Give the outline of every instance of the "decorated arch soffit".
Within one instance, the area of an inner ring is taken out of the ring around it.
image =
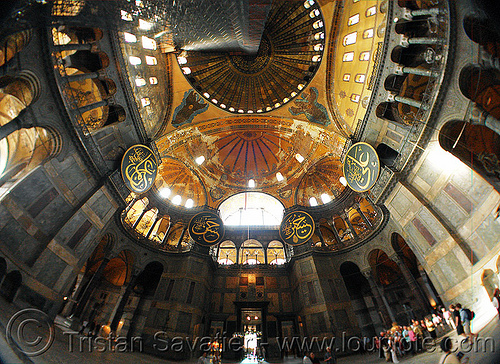
[[[298,203],[292,193],[299,185],[309,170],[325,171],[329,168],[335,169],[329,174],[334,175],[341,173],[341,164],[339,159],[345,140],[337,134],[308,122],[287,118],[281,118],[255,115],[251,117],[232,117],[207,121],[181,128],[159,139],[156,143],[162,160],[168,163],[162,163],[159,173],[159,178],[165,181],[164,187],[171,188],[167,181],[175,176],[168,166],[173,157],[195,174],[208,193],[206,203],[212,207],[216,207],[226,198],[236,193],[248,190],[248,180],[253,179],[257,185],[251,190],[268,193],[276,197],[287,207]],[[340,192],[343,187],[337,180],[333,189]],[[187,185],[186,191],[195,191],[199,187]],[[203,163],[198,164],[197,159],[201,156],[205,157]],[[277,178],[278,172],[283,179]],[[312,177],[313,183],[318,184]],[[322,160],[326,162],[317,164]]]

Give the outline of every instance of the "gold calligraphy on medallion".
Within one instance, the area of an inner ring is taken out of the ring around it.
[[[211,212],[201,212],[192,218],[189,224],[189,233],[192,239],[196,242],[202,245],[214,245],[220,242],[224,235],[224,228],[223,223],[219,216]]]
[[[156,178],[158,164],[154,153],[147,147],[143,145],[134,145],[126,151],[122,160],[121,169],[123,179],[128,188],[135,193],[141,193],[147,191],[153,184]]]
[[[355,191],[362,192],[369,190],[375,183],[378,177],[380,168],[380,164],[378,156],[374,148],[370,145],[366,143],[361,142],[355,144],[350,147],[346,155],[343,167],[344,176],[346,179],[348,186]]]
[[[290,213],[286,215],[280,227],[280,235],[284,242],[291,245],[298,245],[302,244],[306,242],[310,239],[314,232],[314,222],[311,216],[305,212],[301,211],[296,211]]]

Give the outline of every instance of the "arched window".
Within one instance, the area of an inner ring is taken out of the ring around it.
[[[286,261],[284,250],[284,247],[282,243],[278,241],[272,241],[268,244],[267,249],[267,260],[268,264],[280,265],[285,263]]]
[[[31,38],[32,34],[32,30],[26,30],[21,32],[9,35],[0,42],[0,67],[7,63],[11,59],[22,49],[28,44]]]
[[[220,264],[227,265],[235,264],[237,260],[237,250],[235,244],[231,241],[225,241],[221,243],[220,242],[218,253],[218,258],[217,262]]]
[[[264,250],[261,243],[253,239],[251,239],[246,241],[241,245],[239,254],[239,258],[240,264],[254,265],[259,264],[265,264]]]
[[[136,201],[132,206],[127,213],[127,214],[124,219],[124,222],[132,227],[136,221],[141,215],[143,211],[149,203],[149,201],[147,197],[145,197],[140,200]]]
[[[140,221],[137,225],[135,230],[144,236],[146,236],[154,222],[155,223],[158,212],[158,208],[152,208],[145,213]]]
[[[4,138],[0,140],[0,186],[1,184],[0,195],[6,193],[13,184],[50,157],[54,156],[57,152],[60,144],[55,133],[48,129],[39,127],[32,127],[16,130]],[[23,72],[17,77],[9,77],[7,76],[0,78],[0,120],[0,126],[6,125],[14,119],[23,117],[19,114],[34,101],[38,95],[39,91],[39,87],[38,82],[35,76],[27,72]]]
[[[280,201],[269,195],[257,192],[248,192],[234,195],[230,197],[221,204],[219,208],[222,219],[225,225],[242,226],[240,225],[274,226],[280,225],[283,217],[284,208]]]

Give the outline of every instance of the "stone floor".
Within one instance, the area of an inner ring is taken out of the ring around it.
[[[47,336],[47,326],[43,326],[43,319],[27,315],[26,327],[30,329],[23,333],[27,345],[10,346],[6,340],[6,328],[10,329],[10,332],[17,333],[14,325],[9,325],[10,318],[19,310],[2,300],[0,304],[0,359],[0,363],[25,363],[46,364],[50,363],[71,364],[88,364],[101,363],[112,364],[145,363],[169,363],[169,361],[140,352],[120,352],[112,351],[104,340],[89,350],[88,342],[79,335],[68,330],[56,324],[55,339],[50,347],[43,354],[36,356],[23,355],[21,348],[28,353],[40,348],[36,345],[38,336],[42,337],[41,346]],[[483,340],[489,337],[493,338],[485,353],[482,349],[484,345],[475,344],[470,352],[465,354],[470,358],[469,364],[500,364],[500,322],[496,317],[479,332],[479,338]],[[434,352],[428,352],[406,357],[400,358],[400,363],[413,364],[438,364],[442,354],[440,348],[435,348]],[[339,364],[362,364],[385,363],[385,360],[378,357],[378,353],[364,355],[358,354],[341,357],[337,360]],[[280,362],[284,364],[301,364],[301,359],[289,357]],[[39,320],[42,325],[33,325],[34,320]],[[196,358],[184,362],[187,363],[196,363]],[[223,361],[223,364],[233,364],[229,361]],[[244,364],[254,364],[247,360]],[[498,347],[491,347],[491,342]],[[269,364],[260,362],[255,364]],[[84,345],[79,345],[80,340]],[[455,335],[451,337],[458,339]],[[56,323],[61,321],[56,319]],[[278,363],[274,361],[270,363]]]

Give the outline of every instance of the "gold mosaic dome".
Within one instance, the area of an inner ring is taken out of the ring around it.
[[[273,1],[256,55],[232,52],[206,52],[185,50],[176,58],[186,78],[197,92],[214,105],[228,112],[239,114],[264,113],[276,109],[294,99],[311,81],[320,65],[323,54],[325,32],[323,18],[318,4],[314,1],[306,2],[300,1],[281,0]]]

